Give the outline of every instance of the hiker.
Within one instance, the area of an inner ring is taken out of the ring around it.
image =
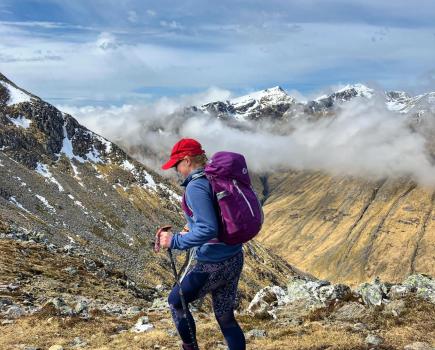
[[[208,161],[201,144],[193,139],[183,138],[174,145],[169,159],[161,168],[165,170],[173,168],[184,177],[184,181],[181,185],[185,188],[185,212],[190,209],[192,216],[185,214],[187,221],[187,228],[181,232],[161,231],[160,236],[160,246],[172,249],[184,250],[196,247],[195,257],[197,261],[195,266],[188,271],[181,282],[181,291],[187,304],[211,292],[214,314],[230,350],[244,350],[246,346],[244,334],[234,316],[234,310],[238,283],[244,260],[242,248],[242,243],[229,245],[217,240],[219,229],[221,225],[218,204],[213,194],[211,185],[204,172],[204,167]],[[174,322],[183,343],[182,349],[196,349],[196,332],[194,320],[189,310],[184,310],[180,294],[179,285],[175,285],[168,297],[168,301]]]

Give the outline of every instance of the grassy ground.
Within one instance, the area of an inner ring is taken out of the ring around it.
[[[60,344],[69,349],[74,338],[79,336],[89,344],[84,349],[132,349],[177,349],[179,345],[178,337],[169,335],[168,331],[173,328],[168,311],[148,313],[150,321],[155,327],[151,332],[137,334],[129,331],[119,333],[119,327],[130,328],[140,315],[128,320],[123,320],[104,314],[95,314],[91,320],[84,320],[77,317],[63,317],[55,316],[46,309],[41,313],[19,319],[15,323],[0,326],[0,349],[8,350],[18,349],[23,345],[31,345],[46,349],[55,344]],[[354,329],[352,325],[334,322],[326,318],[316,321],[307,321],[300,325],[278,326],[274,321],[256,320],[246,315],[239,315],[238,319],[246,333],[251,329],[264,329],[267,333],[267,337],[248,340],[247,349],[368,349],[364,341],[368,332]],[[435,325],[434,320],[435,306],[426,302],[408,299],[405,313],[400,317],[388,316],[377,312],[366,323],[371,332],[379,335],[385,339],[385,343],[377,349],[402,349],[405,345],[416,341],[435,342]],[[224,342],[214,319],[206,314],[196,314],[199,342],[201,349],[211,350],[219,348]]]

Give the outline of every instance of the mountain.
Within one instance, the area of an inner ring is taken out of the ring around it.
[[[255,189],[262,197],[265,213],[265,222],[258,240],[285,258],[290,263],[318,277],[339,282],[355,284],[371,280],[377,276],[392,281],[398,281],[415,272],[435,274],[435,261],[433,255],[433,248],[435,244],[435,213],[433,208],[435,193],[433,189],[422,186],[408,178],[385,178],[378,181],[372,181],[356,176],[332,176],[320,171],[280,171],[257,174],[251,172]],[[271,117],[259,108],[259,102],[268,90],[242,97],[236,101],[251,101],[252,107],[250,114],[238,119],[273,120],[283,123],[296,116],[300,118],[322,118],[332,116],[345,104],[357,98],[363,103],[374,98],[380,99],[391,112],[407,118],[409,127],[425,136],[428,153],[435,160],[435,143],[433,122],[435,118],[435,92],[414,96],[400,91],[380,92],[361,84],[354,84],[307,102],[299,102],[289,96],[292,102],[288,110],[280,109],[280,115],[275,114]],[[224,103],[227,111],[236,106],[234,102],[228,101]],[[227,119],[235,118],[233,113],[225,115]],[[286,93],[279,89],[280,97]],[[204,110],[204,105],[197,110]]]
[[[214,115],[218,118],[227,119],[234,119],[240,121],[249,120],[255,120],[266,115],[272,118],[279,118],[292,106],[296,103],[296,100],[288,95],[281,87],[277,86],[272,88],[259,91],[240,97],[230,100],[213,102],[197,107],[196,106],[190,107],[189,111],[198,112]]]
[[[294,97],[288,95],[286,91],[279,86],[251,93],[231,100],[210,102],[201,106],[192,106],[187,109],[187,113],[205,113],[227,121],[233,120],[238,121],[253,120],[255,121],[265,119],[274,121],[285,120],[296,117],[309,118],[334,114],[343,104],[356,98],[365,99],[379,98],[384,101],[387,108],[391,111],[409,115],[417,119],[424,114],[435,113],[435,91],[415,96],[411,96],[404,91],[395,91],[381,92],[360,83],[354,85],[349,84],[337,90],[308,101],[299,101]]]
[[[161,176],[130,157],[117,145],[79,124],[76,119],[17,86],[1,74],[0,83],[0,232],[7,236],[23,235],[42,238],[48,243],[67,252],[78,252],[88,259],[98,260],[105,266],[123,271],[131,280],[143,287],[152,288],[163,281],[169,285],[173,279],[168,259],[164,254],[153,254],[154,235],[156,228],[163,224],[172,224],[175,229],[181,229],[185,222],[179,205],[181,189],[176,183]],[[247,264],[252,269],[243,277],[242,288],[245,296],[255,292],[260,287],[273,281],[284,281],[288,276],[296,273],[290,266],[257,243],[247,246]],[[257,264],[258,259],[269,263]]]

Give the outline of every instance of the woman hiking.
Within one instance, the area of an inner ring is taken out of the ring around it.
[[[238,282],[243,266],[244,257],[241,244],[228,245],[217,240],[220,224],[219,209],[209,181],[205,175],[204,170],[207,160],[205,153],[200,143],[193,139],[183,138],[174,145],[169,159],[161,168],[165,170],[173,168],[183,176],[184,180],[181,186],[185,187],[183,206],[189,209],[193,215],[186,215],[188,230],[181,232],[161,231],[160,236],[160,246],[172,249],[184,250],[196,247],[196,265],[185,276],[181,282],[181,288],[187,304],[211,292],[214,314],[230,350],[244,350],[246,346],[244,334],[234,316],[234,311]],[[196,331],[194,319],[188,309],[186,318],[179,292],[179,286],[175,285],[168,298],[168,302],[175,325],[183,342],[182,348],[186,350],[195,349],[196,337]]]

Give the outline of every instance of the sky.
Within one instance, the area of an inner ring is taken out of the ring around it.
[[[435,91],[435,0],[404,1],[366,0],[275,0],[261,1],[219,0],[148,1],[144,0],[0,0],[0,72],[25,89],[56,105],[83,106],[122,106],[128,104],[142,104],[166,97],[198,95],[210,91],[218,91],[218,95],[206,94],[211,99],[223,96],[235,96],[277,85],[302,96],[315,96],[331,86],[360,82],[390,90],[404,90],[415,94],[426,91]]]

